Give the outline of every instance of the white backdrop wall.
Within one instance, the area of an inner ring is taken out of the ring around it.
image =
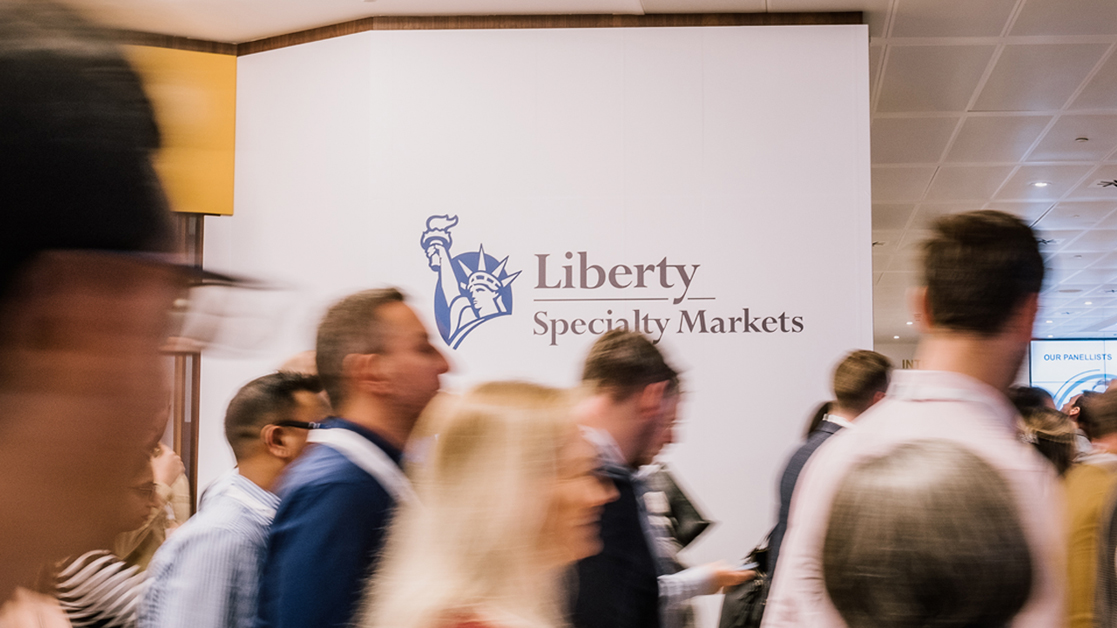
[[[867,36],[864,26],[370,32],[243,57],[238,60],[235,216],[206,219],[206,266],[281,282],[290,289],[276,312],[278,330],[254,354],[208,354],[202,364],[201,484],[233,465],[220,425],[224,407],[239,386],[313,345],[314,327],[323,309],[338,297],[366,287],[397,285],[407,292],[455,369],[443,382],[449,390],[492,378],[523,378],[563,386],[576,383],[582,356],[608,324],[648,328],[674,362],[686,371],[681,440],[665,456],[708,515],[720,522],[688,552],[692,562],[741,557],[773,523],[776,479],[814,404],[827,397],[830,369],[843,352],[872,344]],[[438,336],[434,306],[437,278],[419,241],[433,215],[457,216],[448,258],[479,250],[507,265],[494,278],[509,278],[511,314],[482,321],[452,350]]]

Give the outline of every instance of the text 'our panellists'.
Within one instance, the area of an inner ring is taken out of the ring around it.
[[[534,316],[533,336],[546,336],[550,346],[556,346],[561,338],[567,336],[600,335],[615,328],[642,332],[658,343],[668,331],[681,334],[797,334],[804,330],[803,316],[790,316],[783,312],[776,315],[757,315],[748,308],[741,308],[739,316],[716,316],[708,313],[706,309],[683,309],[678,311],[676,316],[657,316],[634,309],[629,313],[615,313],[612,309],[607,310],[603,316],[570,318],[552,315],[547,311],[537,311]]]

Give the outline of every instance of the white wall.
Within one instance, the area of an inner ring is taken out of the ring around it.
[[[280,280],[290,287],[279,330],[269,344],[249,357],[207,356],[203,363],[200,479],[203,483],[232,464],[219,427],[223,408],[240,384],[277,366],[289,354],[312,347],[314,323],[328,302],[360,288],[391,284],[403,287],[434,333],[435,276],[419,243],[428,215],[458,215],[451,256],[482,246],[519,275],[512,283],[513,314],[482,323],[454,351],[442,345],[456,370],[444,380],[450,390],[491,378],[524,378],[559,385],[574,384],[593,335],[550,336],[537,319],[632,318],[632,310],[668,321],[661,346],[685,372],[682,442],[667,453],[673,467],[708,515],[721,522],[689,552],[691,561],[738,558],[753,546],[773,523],[776,478],[813,405],[825,397],[832,364],[847,350],[872,344],[867,55],[867,34],[863,26],[371,32],[239,58],[235,217],[207,219],[205,258],[211,268]],[[682,279],[649,279],[644,289],[540,289],[538,255],[549,255],[546,282],[553,282],[568,251],[606,269],[619,265],[680,263],[693,273],[687,299],[675,305]],[[782,331],[724,333],[679,331],[680,316],[743,317],[743,307],[754,317],[786,315]],[[668,300],[555,302],[536,299],[633,297]]]

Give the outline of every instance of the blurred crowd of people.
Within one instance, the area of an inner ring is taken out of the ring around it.
[[[738,616],[723,613],[723,625],[888,627],[1105,626],[1117,624],[1117,389],[1081,395],[1060,411],[1041,389],[1012,387],[1033,330],[1044,269],[1034,232],[1012,215],[984,210],[940,218],[924,246],[924,283],[915,299],[922,326],[918,371],[894,372],[886,357],[864,349],[844,356],[833,371],[834,400],[820,406],[780,478],[778,507],[765,564],[719,562],[687,568],[678,553],[710,524],[657,457],[673,439],[683,379],[658,346],[637,331],[613,330],[598,338],[584,360],[581,387],[566,391],[520,381],[489,382],[457,395],[440,394],[440,377],[450,366],[403,294],[393,288],[357,292],[332,305],[319,324],[315,351],[244,385],[226,408],[225,433],[238,465],[206,488],[192,517],[181,459],[159,442],[166,420],[160,352],[172,303],[200,273],[171,257],[167,207],[149,159],[160,138],[140,81],[108,38],[65,9],[45,1],[1,0],[0,5],[0,205],[10,226],[0,234],[0,571],[0,626],[491,628],[685,628],[696,625],[691,599],[730,588],[752,592]]]

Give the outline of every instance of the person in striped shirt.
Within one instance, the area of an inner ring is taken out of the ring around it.
[[[239,465],[237,471],[226,478],[220,492],[207,498],[205,508],[183,525],[156,553],[148,570],[150,581],[140,605],[138,626],[142,628],[238,628],[251,626],[256,613],[258,583],[268,532],[280,499],[271,491],[284,468],[298,456],[306,442],[307,432],[329,413],[317,376],[279,371],[256,379],[243,386],[229,405],[226,416],[226,435]]]

